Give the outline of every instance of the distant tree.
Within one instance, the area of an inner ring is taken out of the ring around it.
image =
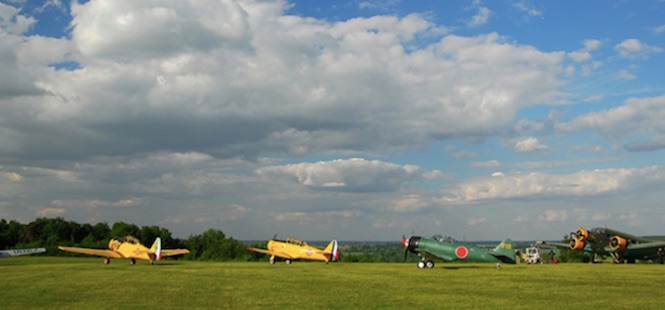
[[[128,235],[133,236],[138,238],[139,236],[140,230],[138,226],[134,224],[130,224],[123,222],[117,222],[115,223],[114,223],[111,229],[110,233],[112,237],[123,237]]]
[[[5,249],[14,248],[19,241],[19,239],[23,231],[23,225],[15,220],[8,222],[3,218],[0,222],[0,249]]]

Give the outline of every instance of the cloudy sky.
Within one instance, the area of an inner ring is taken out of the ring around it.
[[[665,4],[662,0],[626,1],[488,1],[470,0],[448,1],[353,0],[340,1],[186,0],[136,0],[49,1],[1,0],[0,13],[0,218],[28,223],[39,217],[58,217],[82,223],[119,222],[163,226],[182,239],[214,227],[240,240],[293,236],[308,240],[399,240],[403,234],[443,234],[466,240],[495,240],[508,237],[518,240],[557,239],[578,227],[607,226],[637,234],[665,235]]]

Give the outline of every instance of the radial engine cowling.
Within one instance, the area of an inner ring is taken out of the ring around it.
[[[615,251],[621,251],[625,249],[627,245],[627,240],[619,236],[612,236],[610,239],[610,248]]]
[[[571,238],[569,245],[571,250],[576,251],[578,251],[584,249],[584,244],[585,244],[584,240],[573,238],[572,240]]]
[[[585,228],[581,227],[575,232],[575,238],[573,239],[577,239],[582,242],[583,242],[588,238],[589,234],[587,230]]]

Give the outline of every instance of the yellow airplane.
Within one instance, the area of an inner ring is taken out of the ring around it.
[[[150,249],[141,244],[137,238],[131,236],[127,236],[122,239],[118,237],[111,239],[108,245],[109,250],[101,249],[96,249],[58,246],[61,251],[105,257],[104,264],[109,264],[111,258],[130,259],[130,264],[136,264],[136,259],[147,260],[153,265],[155,260],[160,260],[164,256],[169,256],[180,255],[189,253],[188,249],[161,249],[161,239],[157,237]]]
[[[271,255],[270,260],[270,264],[274,264],[276,257],[284,258],[286,264],[290,264],[294,260],[311,260],[324,261],[327,263],[331,261],[339,261],[339,256],[338,245],[336,240],[331,241],[323,251],[309,245],[304,241],[294,238],[288,238],[285,240],[278,240],[274,238],[267,243],[267,249],[258,249],[247,246],[247,250],[264,254]]]

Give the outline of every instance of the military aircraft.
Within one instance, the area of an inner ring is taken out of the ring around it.
[[[44,248],[30,248],[28,249],[18,249],[4,250],[0,250],[0,258],[5,257],[17,256],[34,254],[43,253],[47,250]]]
[[[63,251],[96,256],[105,257],[104,264],[109,264],[111,258],[130,259],[130,264],[135,264],[137,259],[148,260],[152,266],[155,260],[161,260],[162,257],[167,256],[182,255],[190,252],[186,249],[161,249],[161,239],[157,237],[150,249],[141,244],[137,238],[130,236],[126,236],[123,238],[115,237],[110,240],[108,246],[108,250],[104,249],[95,249],[59,246],[58,248]]]
[[[582,227],[570,233],[570,239],[569,243],[559,243],[555,242],[539,241],[539,243],[558,247],[567,248],[574,251],[584,251],[592,263],[598,257],[611,257],[617,263],[627,262],[632,263],[639,259],[649,259],[658,258],[658,249],[665,249],[665,241],[636,236],[612,229],[597,227],[588,230]]]
[[[304,241],[290,237],[285,240],[277,240],[276,236],[269,240],[267,245],[267,249],[259,249],[251,247],[246,247],[247,250],[264,254],[271,255],[269,263],[274,265],[276,257],[284,258],[286,264],[291,264],[292,260],[309,260],[324,261],[327,263],[331,261],[335,262],[339,260],[339,255],[338,244],[336,240],[332,240],[325,249],[321,250],[309,245]]]
[[[414,253],[421,257],[421,261],[417,263],[418,268],[434,268],[434,263],[433,259],[439,259],[446,262],[455,261],[488,262],[496,263],[498,268],[501,263],[515,264],[515,254],[512,247],[512,240],[506,239],[492,250],[483,249],[477,246],[457,242],[449,238],[444,238],[438,235],[430,238],[415,236],[409,238],[403,237],[401,243],[405,248],[405,261],[407,256],[408,252]]]

